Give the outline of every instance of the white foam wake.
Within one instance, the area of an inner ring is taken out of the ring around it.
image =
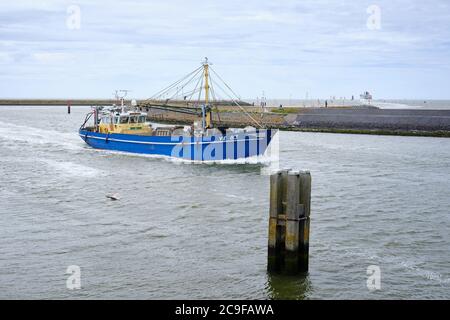
[[[246,158],[236,159],[212,160],[192,160],[169,156],[153,154],[130,153],[130,152],[108,150],[102,149],[95,149],[95,151],[100,152],[105,154],[118,155],[124,155],[130,157],[140,157],[154,159],[160,159],[176,163],[185,164],[202,164],[206,165],[221,164],[227,165],[246,164],[269,164],[273,162],[273,157],[265,156],[255,156]]]
[[[50,159],[45,159],[41,160],[57,173],[63,176],[72,177],[78,177],[87,178],[96,177],[106,174],[102,170],[79,164],[67,161],[58,161]]]
[[[48,144],[57,145],[66,149],[75,150],[83,149],[83,143],[76,132],[72,133],[63,132],[55,130],[38,128],[22,125],[18,125],[10,123],[2,123],[0,125],[0,139],[11,141],[16,141],[25,142],[31,144]]]

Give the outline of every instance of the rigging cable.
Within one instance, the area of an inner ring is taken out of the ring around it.
[[[216,110],[219,126],[221,123],[220,114],[217,101],[218,101],[217,97],[215,93],[215,90],[213,86],[213,82],[210,73],[209,75],[210,89],[213,100],[214,101],[216,102],[215,107],[215,112]]]
[[[201,71],[202,70],[198,70],[198,72],[193,75],[189,80],[180,87],[177,86],[177,90],[176,91],[169,99],[170,100],[177,96],[181,90],[182,90],[189,84],[194,80],[195,80],[198,75]]]
[[[252,120],[260,127],[263,127],[260,123],[249,114],[236,100],[228,94],[226,92],[219,84],[219,87],[232,101],[235,104]],[[211,68],[210,68],[214,74],[218,77],[218,79],[222,81],[222,82],[228,89],[231,93],[235,95],[235,97],[239,99],[240,100],[239,96],[235,93],[221,77]]]
[[[261,128],[263,127],[260,123],[249,114],[240,104],[221,87],[218,83],[214,81],[215,85],[220,89],[223,91],[222,92],[230,98],[234,104],[238,106],[249,118]],[[223,80],[222,81],[223,83]]]
[[[182,82],[186,79],[190,77],[190,76],[199,72],[203,67],[201,66],[199,67],[185,76],[179,80],[173,83],[167,87],[161,90],[156,93],[151,97],[148,99],[146,100],[153,100],[159,97],[163,94],[172,89],[177,85]]]

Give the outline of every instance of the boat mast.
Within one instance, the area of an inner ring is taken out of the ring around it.
[[[204,122],[204,129],[207,129],[212,127],[212,114],[211,109],[209,105],[209,92],[210,88],[209,81],[209,64],[208,59],[206,56],[205,59],[203,63],[203,66],[204,70],[203,70],[205,86],[204,85],[205,91],[205,102],[203,114],[204,119],[203,124]]]
[[[204,72],[205,90],[205,105],[208,105],[209,99],[209,88],[210,90],[209,83],[209,69],[208,58],[206,57],[204,62],[203,64],[204,68]]]

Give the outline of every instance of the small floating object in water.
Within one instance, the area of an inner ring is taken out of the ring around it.
[[[120,199],[117,193],[113,194],[108,194],[105,196],[113,201],[119,200]]]

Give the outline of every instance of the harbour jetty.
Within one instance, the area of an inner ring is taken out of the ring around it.
[[[121,104],[117,99],[72,99],[67,99],[0,99],[0,105],[25,106],[65,106],[69,105],[74,106],[92,106],[96,105],[101,106],[109,106],[115,104]],[[186,105],[186,101],[180,100],[171,100],[171,104],[182,106]],[[221,101],[217,101],[217,105],[228,105],[233,104],[227,100],[223,100]],[[135,100],[139,104],[145,104],[153,101],[145,100]],[[251,106],[251,104],[243,101],[239,101],[239,104],[243,106]],[[130,99],[124,99],[124,103],[128,105],[132,103]],[[164,101],[156,101],[160,103],[164,103]]]
[[[290,114],[285,117],[286,125],[297,130],[331,132],[387,134],[437,136],[450,137],[450,110],[397,109],[360,108],[356,107],[350,108],[300,108],[296,113]]]
[[[450,137],[450,110],[391,109],[382,109],[366,107],[313,108],[272,108],[263,113],[259,107],[246,107],[247,111],[267,126],[283,130],[317,132],[344,133],[423,136]],[[220,106],[213,119],[214,122],[226,126],[244,127],[252,124],[231,106]],[[177,123],[186,124],[191,123],[193,119],[190,115],[175,113],[171,111],[148,109],[148,117],[150,121],[169,123]]]
[[[422,136],[450,137],[450,110],[412,109],[381,109],[369,106],[309,107],[261,108],[245,102],[238,102],[250,114],[268,127],[284,130],[315,132],[368,134],[395,135]],[[33,105],[70,106],[112,105],[118,103],[117,100],[111,99],[0,99],[0,105],[35,106]],[[254,124],[247,117],[243,115],[240,109],[229,101],[218,101],[212,121],[223,126],[238,127],[244,127]],[[195,117],[189,114],[180,113],[162,109],[148,108],[149,100],[136,100],[137,104],[142,110],[147,112],[149,121],[166,123],[191,124]],[[186,101],[171,101],[171,104],[186,108]],[[163,106],[165,101],[152,102],[152,106],[159,103]],[[132,103],[126,99],[125,103]]]
[[[111,105],[118,102],[117,100],[111,99],[0,99],[0,105],[25,106],[69,106],[67,105],[76,106],[80,106],[103,105]]]

